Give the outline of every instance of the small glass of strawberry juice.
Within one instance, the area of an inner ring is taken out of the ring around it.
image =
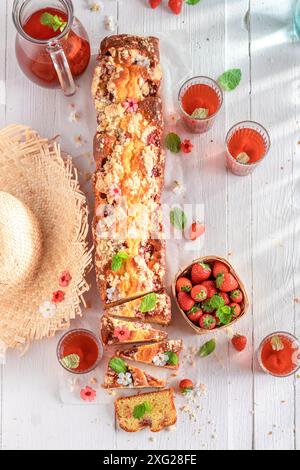
[[[284,332],[275,332],[275,333],[268,335],[262,342],[259,348],[258,355],[258,359],[260,366],[265,373],[278,377],[286,377],[294,374],[300,367],[300,345],[298,339],[290,333]]]
[[[95,369],[99,364],[103,355],[103,351],[101,343],[94,333],[85,329],[74,329],[63,335],[57,346],[57,355],[59,362],[66,371],[76,374],[83,374],[88,373]]]
[[[223,104],[223,93],[218,83],[210,78],[201,76],[188,79],[181,87],[178,96],[178,102],[181,116],[186,125],[191,132],[200,134],[208,131],[212,126]]]
[[[227,161],[227,166],[230,171],[236,175],[241,176],[246,176],[254,171],[254,170],[266,156],[270,148],[270,138],[266,129],[258,123],[251,121],[244,121],[233,126],[229,131],[226,138],[226,145],[227,151],[226,155]]]

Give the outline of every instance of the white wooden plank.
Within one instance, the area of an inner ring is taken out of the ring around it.
[[[253,319],[251,306],[247,316],[235,327],[235,331],[246,335],[248,339],[247,351],[239,354],[230,346],[230,361],[228,373],[229,387],[229,449],[240,450],[251,449],[253,437],[253,410],[252,333]],[[226,7],[226,69],[238,68],[242,70],[242,81],[238,88],[232,92],[225,95],[226,111],[226,129],[229,130],[231,126],[240,121],[250,118],[250,93],[249,33],[242,20],[249,7],[249,1],[232,2],[228,0]],[[252,284],[251,233],[251,216],[252,192],[251,177],[245,178],[238,177],[228,172],[228,257],[236,268],[245,284],[249,294],[251,303]]]
[[[252,44],[251,48],[252,68],[252,118],[261,122],[270,130],[273,145],[269,156],[253,176],[253,306],[255,318],[255,351],[264,335],[277,330],[294,331],[293,252],[293,211],[292,207],[293,157],[294,143],[291,138],[295,128],[295,102],[288,97],[288,90],[292,89],[296,77],[295,54],[288,32],[291,19],[291,2],[286,2],[276,5],[276,11],[273,3],[260,0],[251,0],[251,32]],[[281,380],[264,375],[257,369],[255,375],[254,394],[255,404],[255,449],[294,449],[295,444],[294,427],[295,410],[294,377]]]

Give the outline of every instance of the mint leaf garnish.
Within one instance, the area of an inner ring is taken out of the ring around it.
[[[155,293],[151,293],[142,298],[142,302],[141,300],[140,310],[142,313],[146,313],[155,309],[156,304],[157,300],[157,296]]]
[[[165,143],[166,147],[173,153],[178,153],[180,150],[181,140],[179,136],[175,133],[170,133],[166,136]]]
[[[175,207],[170,213],[170,221],[173,226],[179,230],[183,230],[185,227],[187,223],[187,217],[182,209]]]
[[[250,159],[249,155],[245,152],[242,152],[238,154],[236,158],[236,161],[242,164],[247,164],[250,160]]]
[[[185,0],[185,2],[189,5],[194,5],[198,4],[201,0]]]
[[[209,110],[206,108],[196,108],[191,115],[192,118],[197,119],[205,119],[208,115],[209,114]]]
[[[61,359],[62,364],[68,369],[73,370],[71,369],[76,369],[79,367],[80,361],[80,357],[76,354],[71,354]]]
[[[271,345],[273,350],[275,351],[279,351],[284,349],[284,345],[280,337],[276,335],[271,338]]]
[[[134,407],[133,414],[133,415],[135,419],[139,419],[143,417],[145,413],[149,413],[152,411],[152,407],[150,403],[147,401],[146,401],[141,404]]]
[[[65,28],[67,24],[64,20],[56,15],[53,15],[49,13],[46,12],[41,15],[40,21],[42,25],[48,26],[54,30],[56,33],[59,29],[62,33]]]
[[[120,270],[123,264],[123,261],[127,260],[129,257],[130,256],[126,253],[121,251],[118,253],[113,257],[111,267],[112,271],[116,272]]]
[[[218,81],[222,88],[226,91],[231,91],[235,89],[239,84],[241,80],[242,76],[241,70],[239,69],[232,69],[223,73],[218,79]]]
[[[168,364],[175,365],[175,366],[178,365],[179,359],[178,360],[178,355],[174,352],[172,351],[169,351],[165,352],[166,356],[167,354],[169,358],[168,360]]]
[[[120,358],[113,357],[109,362],[109,364],[110,368],[114,370],[117,374],[121,373],[125,373],[127,371],[127,367],[125,361]]]
[[[221,324],[225,325],[229,324],[232,320],[233,312],[230,306],[223,306],[216,311],[216,315],[218,318]]]
[[[210,313],[224,306],[225,305],[225,301],[224,300],[220,295],[216,294],[209,299],[203,302],[202,307],[205,312]]]
[[[199,354],[200,357],[205,357],[211,354],[215,351],[216,345],[216,341],[217,340],[213,339],[204,344],[200,349],[198,354]]]

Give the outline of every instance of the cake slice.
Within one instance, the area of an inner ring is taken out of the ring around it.
[[[152,432],[157,432],[176,423],[177,419],[177,415],[175,406],[173,389],[167,389],[165,390],[142,394],[129,397],[124,397],[120,398],[115,401],[115,411],[120,427],[127,432],[135,432],[143,429],[149,427]]]
[[[154,323],[164,325],[169,325],[171,321],[171,301],[169,296],[164,292],[162,293],[151,293],[145,296],[108,309],[107,314],[114,317],[133,319],[138,319],[143,322]]]
[[[117,319],[104,315],[101,321],[101,334],[104,345],[125,344],[139,342],[152,342],[161,341],[167,338],[168,334],[165,332],[152,328],[150,325],[139,322],[133,322]]]
[[[172,369],[179,369],[179,355],[182,349],[182,340],[178,339],[179,340],[169,340],[160,342],[153,344],[142,345],[123,350],[116,350],[116,356],[126,360],[131,360],[160,367]]]
[[[103,387],[111,389],[118,388],[163,388],[166,386],[166,382],[163,380],[157,379],[139,368],[129,365],[122,359],[117,357],[114,357],[110,359],[104,379],[104,383]]]

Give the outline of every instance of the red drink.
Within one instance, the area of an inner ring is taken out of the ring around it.
[[[265,372],[278,377],[285,377],[293,374],[298,370],[300,362],[300,352],[298,340],[292,335],[288,333],[280,332],[270,335],[264,339],[260,346],[259,353],[259,361],[262,368]]]
[[[90,331],[82,329],[71,330],[62,337],[58,344],[57,353],[59,361],[65,369],[73,373],[80,374],[89,372],[96,368],[102,357],[102,351],[100,343],[96,336]]]
[[[223,98],[223,94],[221,89],[217,83],[206,77],[196,77],[189,80],[181,87],[179,94],[179,104],[182,116],[184,121],[191,131],[195,133],[203,133],[212,127],[216,115],[222,106]]]
[[[29,0],[27,11],[16,2],[13,14],[18,33],[16,40],[16,54],[20,67],[29,79],[41,86],[52,88],[61,86],[67,95],[74,94],[75,90],[73,78],[81,75],[88,66],[91,54],[90,46],[87,35],[82,25],[73,15],[73,6],[70,0],[60,1],[62,8],[50,6],[52,0],[39,2],[44,8],[36,9],[35,1]]]
[[[233,173],[240,176],[244,176],[250,174],[258,164],[266,155],[270,146],[270,140],[267,132],[260,124],[249,121],[240,123],[233,127],[229,132],[226,139],[227,149],[227,166]]]

